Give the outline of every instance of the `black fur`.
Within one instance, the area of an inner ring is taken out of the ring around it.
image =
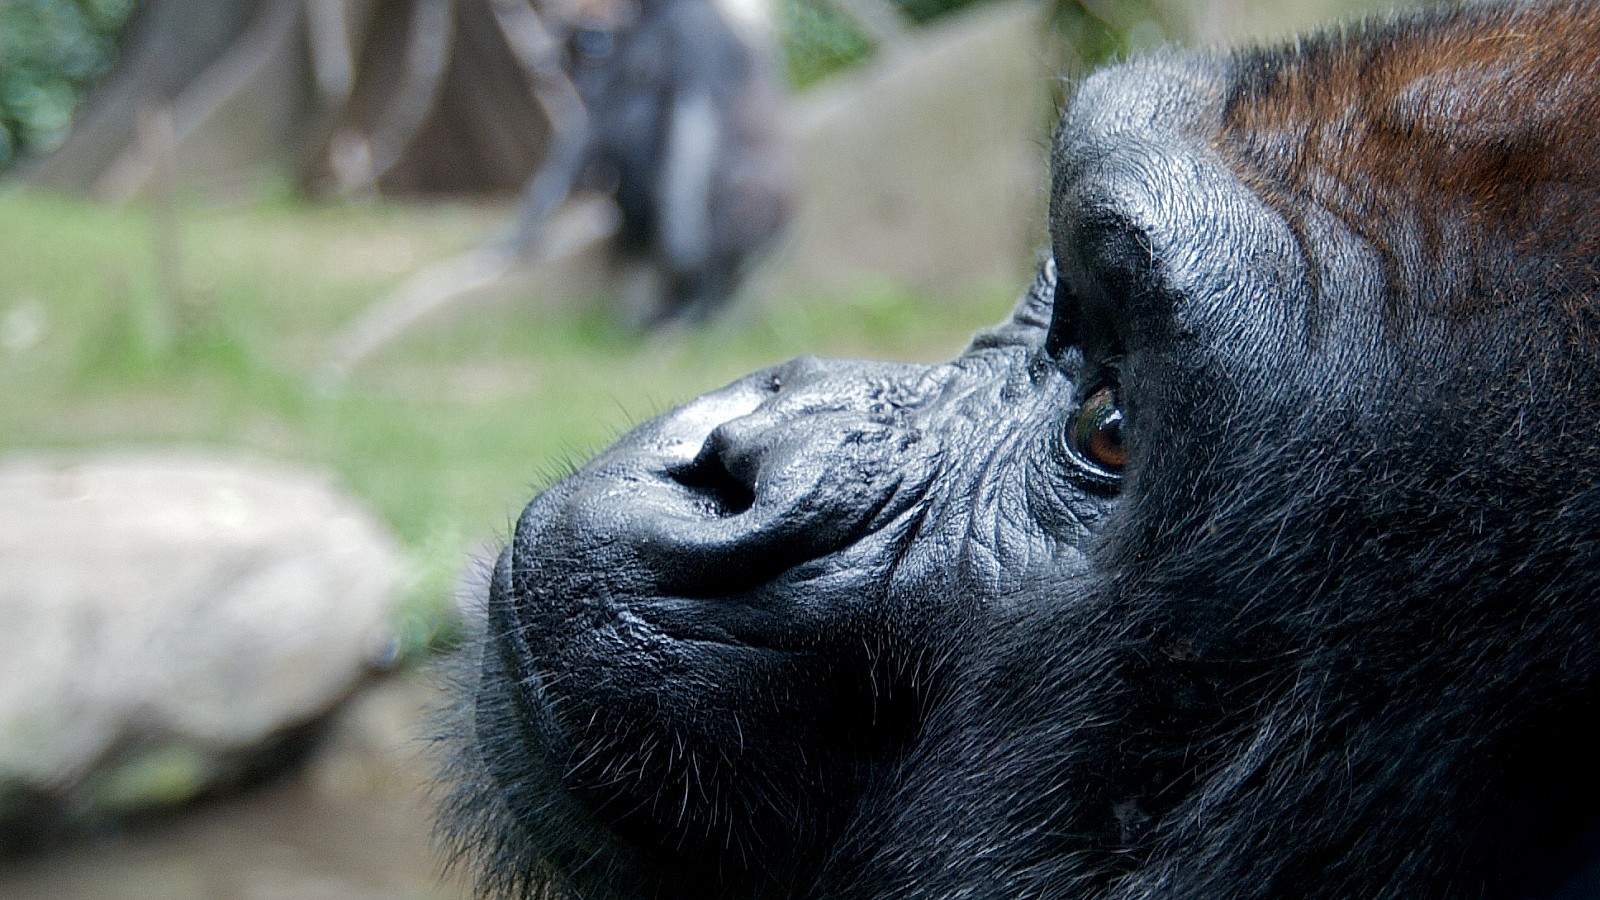
[[[647,424],[530,504],[495,572],[478,659],[465,676],[445,834],[480,866],[485,892],[516,896],[830,898],[1600,897],[1600,773],[1589,732],[1600,682],[1600,182],[1600,9],[1576,3],[1466,8],[1231,57],[1170,54],[1092,76],[1067,111],[1053,157],[1052,256],[1011,319],[942,367],[800,360],[748,378]],[[1108,395],[1123,420],[1095,432]]]

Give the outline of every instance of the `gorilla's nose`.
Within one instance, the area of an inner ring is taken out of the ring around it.
[[[704,499],[707,509],[717,516],[735,516],[748,512],[755,504],[755,492],[759,479],[759,471],[749,455],[729,441],[727,425],[714,430],[697,455],[685,466],[669,471],[669,476]]]
[[[883,397],[895,395],[894,383],[916,377],[912,367],[827,362],[805,359],[757,374],[683,407],[661,419],[655,450],[662,453],[662,491],[643,506],[637,549],[682,578],[675,590],[692,594],[695,582],[725,589],[731,575],[735,583],[758,584],[793,566],[844,548],[906,508],[932,475],[928,444],[919,430],[887,411]],[[686,450],[697,431],[701,440],[691,456]]]

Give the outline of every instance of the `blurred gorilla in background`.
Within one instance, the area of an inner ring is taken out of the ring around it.
[[[495,896],[606,898],[1381,898],[1600,897],[1600,770],[1590,729],[1600,704],[1600,7],[1561,2],[1462,7],[1331,33],[1281,49],[1156,55],[1088,77],[1063,117],[1052,155],[1051,255],[1007,322],[981,334],[952,362],[933,366],[801,359],[755,374],[646,423],[529,504],[497,565],[460,707],[444,832]]]
[[[632,271],[623,313],[633,326],[654,327],[674,321],[700,322],[722,311],[736,292],[752,257],[770,244],[786,225],[792,201],[793,160],[787,112],[764,41],[713,0],[580,0],[555,15],[563,43],[561,66],[582,108],[574,114],[558,115],[547,156],[524,193],[514,243],[532,247],[558,204],[575,193],[598,192],[614,199],[619,215],[619,262]]]

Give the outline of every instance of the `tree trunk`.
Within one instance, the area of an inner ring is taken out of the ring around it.
[[[141,144],[137,122],[157,113],[172,122],[169,148],[181,192],[224,199],[256,190],[263,175],[279,175],[314,193],[512,193],[530,177],[544,148],[548,127],[527,74],[498,25],[492,4],[524,0],[146,0],[130,24],[119,62],[87,100],[72,133],[61,147],[23,172],[29,183],[118,200],[147,191],[158,167],[156,148]]]

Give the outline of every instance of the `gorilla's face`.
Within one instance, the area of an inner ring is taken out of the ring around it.
[[[1049,343],[1054,266],[1046,266],[1009,323],[982,335],[956,360],[938,367],[800,359],[753,375],[649,422],[529,505],[495,571],[489,629],[508,638],[499,651],[528,714],[531,745],[560,763],[562,785],[627,841],[704,878],[746,859],[764,875],[825,851],[863,790],[914,739],[933,678],[963,622],[1086,569],[1085,546],[1117,495],[1123,452],[1111,372],[1086,367],[1077,349]]]
[[[946,365],[921,366],[801,359],[749,377],[649,422],[529,504],[495,570],[452,833],[482,854],[489,887],[601,897],[1409,896],[1520,889],[1530,868],[1558,885],[1570,870],[1553,863],[1597,809],[1595,779],[1564,742],[1572,713],[1593,700],[1600,503],[1596,400],[1596,139],[1550,109],[1600,100],[1596,14],[1477,11],[1237,58],[1170,57],[1110,70],[1087,80],[1065,116],[1052,158],[1051,255],[1011,317]],[[1529,96],[1480,98],[1488,70]]]

